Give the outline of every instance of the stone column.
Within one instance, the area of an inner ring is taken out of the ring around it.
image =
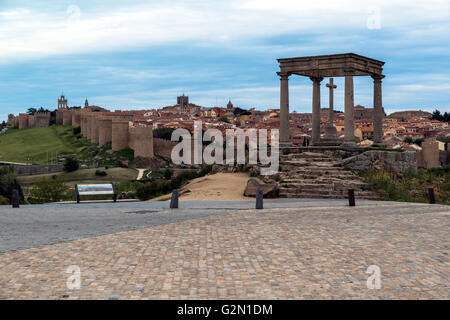
[[[320,96],[320,84],[323,79],[323,77],[313,77],[309,78],[313,81],[313,87],[312,110],[312,143],[313,145],[317,145],[320,141],[320,111],[321,107]]]
[[[374,82],[374,104],[373,119],[374,135],[373,137],[374,141],[374,145],[382,145],[383,141],[383,132],[382,123],[384,115],[383,111],[382,102],[382,80],[384,77],[384,75],[372,75]]]
[[[355,145],[354,126],[354,92],[353,75],[345,75],[345,112],[344,135],[345,133],[344,140],[344,144],[352,146]]]
[[[290,73],[277,72],[280,77],[280,147],[285,147],[290,146],[290,137],[289,116],[289,89],[288,84]]]

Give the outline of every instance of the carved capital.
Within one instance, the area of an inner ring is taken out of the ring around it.
[[[322,82],[324,78],[322,77],[310,77],[311,81],[313,81],[313,83],[317,83],[320,84],[321,82],[321,80]]]
[[[373,78],[374,82],[378,82],[377,81],[381,82],[384,77],[385,79],[385,75],[377,74],[372,74],[371,77]]]
[[[280,80],[288,80],[290,75],[292,74],[288,72],[277,72],[278,76],[280,76]]]

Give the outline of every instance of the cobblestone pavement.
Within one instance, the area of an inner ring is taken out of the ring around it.
[[[355,208],[332,206],[323,206],[237,211],[106,235],[0,254],[0,299],[330,299],[449,299],[449,223],[450,211],[448,206],[374,202],[360,205]],[[68,290],[66,284],[69,274],[65,272],[70,265],[77,265],[81,271],[81,289]],[[369,276],[366,271],[373,264],[381,269],[381,290],[369,290],[366,283]]]

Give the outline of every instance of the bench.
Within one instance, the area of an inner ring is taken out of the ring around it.
[[[76,184],[75,187],[76,193],[77,203],[80,203],[80,197],[82,196],[95,195],[112,195],[113,197],[113,201],[116,202],[117,200],[117,195],[114,187],[113,184]]]

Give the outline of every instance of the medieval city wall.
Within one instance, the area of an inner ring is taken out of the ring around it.
[[[35,127],[46,127],[50,125],[50,120],[51,114],[48,112],[36,112],[34,118],[35,116]]]
[[[33,115],[29,115],[28,120],[28,126],[31,127],[35,127],[35,116]]]
[[[73,110],[72,113],[72,126],[75,127],[80,127],[81,125],[81,115],[79,110]]]
[[[63,112],[65,111],[59,110],[57,111],[56,112],[56,125],[63,125]]]
[[[63,112],[63,125],[66,126],[72,125],[72,111],[66,110],[64,111]]]
[[[91,143],[98,144],[99,142],[99,126],[98,121],[100,114],[98,113],[93,113],[91,116]]]
[[[171,152],[174,146],[178,144],[178,142],[176,142],[159,138],[153,138],[153,146],[154,154],[166,158],[171,158]]]
[[[142,158],[154,158],[153,139],[153,128],[150,126],[136,126],[130,128],[129,135],[129,147],[134,150],[135,154],[135,158],[141,157]]]
[[[125,120],[113,120],[112,123],[112,150],[115,151],[119,151],[125,149],[129,147],[129,121]]]
[[[99,131],[99,146],[103,146],[107,144],[112,142],[112,118],[105,117],[101,117],[98,121]]]
[[[21,129],[28,128],[29,124],[28,123],[28,116],[30,115],[26,114],[19,114],[19,126],[18,124],[19,129]]]

